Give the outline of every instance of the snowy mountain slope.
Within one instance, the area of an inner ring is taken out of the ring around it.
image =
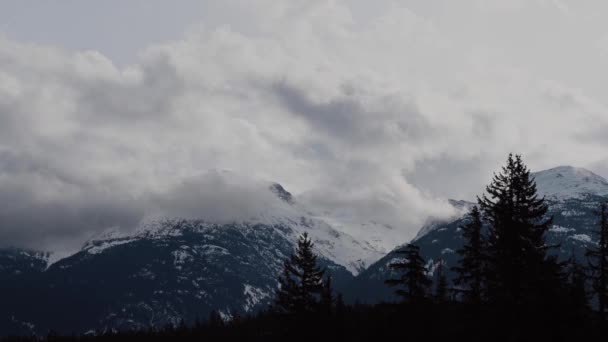
[[[180,318],[192,323],[197,317],[205,319],[211,310],[218,310],[227,317],[234,313],[247,314],[266,307],[272,300],[277,283],[276,278],[281,269],[283,260],[293,251],[293,242],[285,237],[294,234],[289,226],[258,224],[215,224],[197,220],[169,219],[156,222],[155,231],[140,231],[137,236],[114,236],[91,241],[78,253],[57,262],[47,269],[30,278],[23,278],[17,282],[0,284],[0,332],[16,328],[10,319],[16,318],[21,322],[29,322],[39,334],[51,329],[66,332],[96,329],[129,329],[180,323]],[[345,268],[321,257],[320,262],[334,278],[336,286],[345,286],[354,278]]]
[[[226,171],[208,173],[204,175],[205,181],[222,184],[221,188],[216,189],[216,193],[209,196],[213,201],[213,196],[226,203],[225,206],[235,206],[238,210],[220,215],[204,207],[219,208],[217,203],[208,203],[209,198],[192,197],[201,202],[201,210],[196,209],[191,212],[166,212],[162,210],[146,218],[132,234],[110,230],[91,238],[82,248],[92,253],[97,253],[119,244],[124,244],[143,238],[172,236],[177,236],[181,233],[165,223],[169,220],[177,220],[181,219],[203,221],[209,224],[240,224],[290,227],[289,232],[281,232],[285,238],[294,244],[301,233],[307,232],[312,238],[318,253],[335,263],[343,266],[355,275],[383,256],[395,246],[395,242],[403,239],[404,235],[403,231],[383,223],[358,219],[343,212],[331,213],[314,211],[308,203],[294,196],[281,185],[277,183],[255,180]],[[247,204],[241,203],[242,197],[246,199]]]
[[[546,196],[549,206],[548,216],[553,216],[554,224],[547,234],[547,243],[552,244],[560,244],[559,248],[552,251],[562,260],[569,258],[573,253],[581,263],[585,261],[584,255],[586,247],[595,242],[595,238],[590,230],[594,229],[597,221],[595,212],[602,201],[608,200],[608,182],[601,177],[587,170],[573,167],[564,166],[533,173],[537,183],[538,191],[542,196]],[[450,267],[457,263],[458,256],[455,252],[462,247],[463,241],[460,227],[466,222],[462,216],[448,222],[435,222],[422,228],[413,242],[421,247],[421,253],[431,267],[441,259]],[[384,285],[384,280],[394,276],[393,271],[387,266],[400,257],[394,253],[398,248],[389,253],[358,276],[355,281],[354,290],[349,295],[368,302],[375,302],[394,299],[393,290]]]
[[[586,169],[567,166],[560,166],[551,169],[535,173],[533,175],[537,184],[537,187],[541,196],[543,195],[552,200],[559,200],[577,198],[582,198],[590,195],[601,196],[608,196],[608,181],[602,177]]]
[[[338,230],[319,218],[302,213],[298,208],[288,203],[284,205],[277,205],[266,211],[260,212],[258,216],[251,216],[248,220],[226,223],[216,223],[195,219],[198,223],[196,230],[202,234],[214,234],[215,232],[209,231],[210,227],[237,225],[245,227],[254,226],[277,227],[276,232],[293,245],[303,232],[308,232],[314,242],[317,253],[337,264],[345,267],[350,273],[357,274],[368,265],[383,256],[383,252],[377,250],[367,242],[358,240],[342,230]],[[143,222],[133,234],[125,234],[114,231],[107,232],[86,242],[82,250],[92,254],[97,254],[120,245],[133,243],[143,239],[162,239],[182,236],[183,232],[179,226],[171,223],[185,219],[178,218],[157,217],[150,218]],[[190,218],[185,221],[192,221]]]
[[[219,188],[204,198],[189,196],[193,201],[192,210],[184,212],[161,212],[148,218],[132,232],[109,231],[92,238],[76,253],[60,260],[46,253],[16,250],[0,253],[0,292],[0,330],[24,333],[35,331],[44,333],[49,329],[138,328],[177,322],[182,317],[188,320],[206,317],[210,310],[218,309],[227,318],[234,312],[249,313],[265,307],[270,303],[283,260],[293,251],[296,240],[301,233],[308,232],[312,237],[321,262],[333,276],[336,288],[352,300],[357,299],[369,302],[392,299],[392,291],[382,283],[392,273],[388,266],[396,257],[393,249],[404,242],[402,230],[377,220],[367,220],[359,214],[346,209],[324,210],[314,207],[309,201],[294,196],[278,183],[262,182],[240,186],[243,180],[236,179],[229,173],[215,173],[210,181],[230,185],[229,190]],[[573,251],[581,257],[585,247],[594,242],[589,230],[595,222],[593,212],[599,202],[608,198],[606,181],[589,171],[567,167],[561,167],[534,174],[540,192],[546,196],[556,223],[549,233],[549,242],[561,242],[560,257],[565,258]],[[440,257],[450,265],[456,262],[455,252],[462,244],[459,226],[463,223],[462,216],[473,203],[450,200],[457,214],[449,219],[430,219],[415,238],[431,268]],[[238,212],[219,212],[227,203],[232,204]]]
[[[0,278],[8,277],[21,276],[44,271],[48,266],[50,254],[48,253],[23,249],[11,248],[7,248],[5,249],[0,249]]]
[[[205,220],[186,213],[183,217],[168,217],[162,213],[148,218],[133,232],[107,231],[88,240],[79,252],[55,262],[47,268],[48,262],[41,264],[34,277],[14,282],[10,287],[6,282],[0,292],[0,299],[5,305],[0,308],[0,330],[24,333],[22,324],[11,323],[13,318],[41,334],[52,328],[58,330],[120,329],[145,328],[151,325],[176,324],[182,318],[192,322],[196,317],[206,318],[209,312],[216,309],[226,317],[236,312],[247,314],[266,307],[271,302],[282,263],[293,250],[300,234],[308,231],[314,242],[322,264],[333,277],[335,288],[346,288],[353,278],[370,263],[382,257],[384,253],[372,244],[356,239],[346,232],[347,226],[334,227],[308,210],[280,185],[275,183],[259,183],[254,190],[244,189],[260,198],[254,207],[245,207],[238,203],[234,204],[243,209],[240,216],[231,221],[218,216]],[[221,182],[235,182],[232,178]]]
[[[412,241],[415,241],[424,236],[435,230],[439,229],[443,226],[461,218],[476,204],[474,203],[461,200],[456,200],[450,199],[449,202],[456,210],[454,215],[450,217],[442,219],[433,218],[429,218],[427,222],[419,231]]]

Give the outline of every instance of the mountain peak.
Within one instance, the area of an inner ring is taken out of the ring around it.
[[[282,200],[288,203],[289,204],[293,204],[294,202],[292,194],[285,189],[281,184],[277,183],[273,183],[270,187],[270,190]]]
[[[539,194],[546,196],[548,198],[560,199],[571,198],[578,198],[585,195],[593,195],[604,196],[608,195],[608,181],[602,177],[586,169],[569,166],[559,166],[554,168],[534,173],[532,174],[536,181]]]

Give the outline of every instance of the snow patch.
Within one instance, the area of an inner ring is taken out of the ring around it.
[[[557,233],[567,233],[571,232],[576,231],[575,229],[571,228],[563,227],[558,225],[554,225],[553,227],[549,229],[550,232]]]
[[[137,241],[138,240],[133,238],[131,239],[114,240],[106,241],[96,241],[92,243],[87,245],[84,249],[90,254],[98,254],[102,252],[107,249]]]
[[[218,255],[216,254],[225,255],[230,255],[229,251],[225,248],[220,246],[208,244],[203,245],[195,247],[195,250],[200,253],[206,255]]]
[[[591,237],[589,235],[585,234],[575,234],[569,237],[569,238],[585,243],[591,243],[592,241]]]
[[[561,215],[565,217],[581,216],[585,215],[585,213],[580,211],[572,210],[565,210],[561,212]]]
[[[193,258],[191,254],[186,250],[182,249],[172,252],[172,254],[174,258],[174,264],[177,268],[181,268],[181,265],[185,264],[188,261],[192,260]]]
[[[222,321],[226,322],[230,322],[233,318],[233,314],[228,309],[226,310],[218,310],[218,312]]]
[[[243,293],[245,296],[245,303],[243,306],[245,312],[250,312],[254,309],[256,305],[262,302],[262,301],[271,296],[268,292],[261,289],[248,284],[244,284],[244,289]]]

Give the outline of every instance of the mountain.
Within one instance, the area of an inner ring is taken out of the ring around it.
[[[77,253],[54,262],[44,253],[13,249],[0,252],[0,276],[8,275],[0,285],[0,332],[19,334],[45,334],[51,329],[66,333],[94,330],[145,328],[179,323],[181,319],[191,322],[197,319],[206,319],[212,310],[217,310],[226,319],[235,314],[246,315],[265,308],[271,303],[283,261],[292,253],[299,235],[306,231],[313,239],[320,263],[332,275],[335,288],[347,288],[357,274],[387,253],[384,249],[348,234],[340,218],[334,218],[331,225],[300,202],[280,184],[262,182],[255,185],[256,207],[241,210],[247,214],[232,222],[218,219],[206,220],[193,217],[150,217],[132,232],[108,231],[87,241]],[[385,225],[359,223],[369,229],[368,234],[382,235]],[[235,182],[230,175],[222,173],[220,182]],[[240,197],[238,186],[230,191]]]
[[[533,175],[537,184],[539,195],[544,196],[550,200],[557,201],[571,199],[583,199],[591,195],[603,197],[608,196],[608,181],[602,177],[586,169],[567,166],[560,166],[551,169],[535,173]]]
[[[0,249],[0,279],[5,280],[17,277],[24,277],[44,271],[47,267],[47,266],[50,255],[51,254],[37,251],[14,248],[9,248],[5,249]]]
[[[14,282],[21,288],[3,289],[3,294],[10,293],[10,298],[3,298],[4,308],[10,308],[10,317],[22,322],[27,322],[39,333],[54,329],[65,332],[110,328],[117,329],[144,328],[178,323],[181,318],[192,323],[197,317],[206,319],[211,310],[217,309],[226,317],[235,313],[246,314],[267,306],[271,300],[282,261],[294,250],[290,235],[294,233],[291,227],[257,224],[211,224],[200,221],[176,220],[157,222],[158,230],[141,232],[132,236],[89,241],[81,251],[52,265],[34,277]],[[348,282],[354,277],[346,268],[322,257],[321,264],[329,269],[337,284]]]
[[[547,234],[547,244],[560,244],[559,248],[552,250],[562,261],[574,254],[580,263],[586,260],[584,255],[586,247],[596,242],[591,231],[597,223],[596,211],[602,201],[608,200],[608,181],[588,170],[567,166],[562,166],[532,174],[537,185],[538,193],[546,199],[549,206],[547,215],[553,217],[553,226]],[[439,259],[447,263],[448,268],[456,264],[459,257],[455,252],[463,246],[463,240],[460,227],[466,223],[466,217],[459,217],[452,220],[435,222],[423,227],[412,242],[420,247],[422,255],[427,261],[430,277]],[[359,275],[356,279],[349,295],[369,303],[394,300],[393,290],[384,285],[384,280],[394,276],[388,265],[400,257],[394,252],[401,249],[400,245]],[[464,202],[452,202],[462,203],[462,207],[466,208],[475,204]]]
[[[402,240],[400,230],[378,220],[364,220],[356,213],[345,209],[317,208],[305,199],[295,197],[279,183],[260,182],[251,187],[233,187],[238,182],[229,173],[214,174],[213,183],[229,184],[229,191],[216,188],[211,197],[219,203],[202,201],[213,210],[175,215],[162,214],[148,217],[133,231],[108,231],[91,238],[76,253],[61,259],[47,253],[13,248],[0,250],[0,329],[3,334],[45,334],[52,329],[66,333],[95,330],[144,328],[178,323],[182,318],[189,322],[207,318],[211,310],[217,310],[226,319],[235,314],[245,315],[266,308],[271,301],[283,260],[292,253],[299,235],[307,231],[312,238],[321,263],[333,277],[335,286],[349,301],[376,302],[394,299],[391,289],[384,285],[384,280],[391,277],[390,263],[397,258],[395,245]],[[561,243],[561,247],[554,251],[563,260],[573,252],[582,260],[585,247],[594,242],[589,230],[595,225],[594,211],[601,201],[608,199],[608,182],[590,171],[569,167],[559,167],[534,174],[539,192],[547,198],[554,224],[548,235],[549,243]],[[460,227],[464,222],[464,215],[474,203],[450,200],[455,215],[445,219],[429,219],[414,239],[426,259],[430,277],[440,257],[451,266],[458,260],[455,251],[462,246]],[[255,198],[255,206],[246,206],[237,200],[242,197]],[[215,213],[229,202],[236,211]]]

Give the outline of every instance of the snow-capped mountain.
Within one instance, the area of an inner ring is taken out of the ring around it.
[[[603,178],[585,169],[566,166],[559,167],[534,173],[538,193],[547,199],[549,207],[548,216],[553,216],[553,226],[547,234],[547,243],[552,244],[560,244],[559,248],[552,251],[562,260],[569,258],[573,253],[580,263],[585,261],[584,255],[586,247],[595,242],[590,230],[594,229],[597,222],[596,211],[602,201],[608,201],[608,182]],[[460,249],[463,243],[460,227],[464,224],[466,219],[461,216],[449,221],[435,221],[423,227],[413,241],[416,245],[420,246],[422,255],[428,262],[427,266],[432,270],[437,261],[441,259],[450,267],[456,264],[459,256],[454,252]],[[394,299],[392,290],[384,285],[384,280],[394,276],[389,266],[399,256],[394,252],[401,247],[397,247],[357,277],[353,292],[349,295],[368,302],[374,302]],[[468,209],[474,203],[462,202],[464,209]],[[462,210],[463,215],[468,210]]]
[[[128,329],[179,323],[182,318],[190,322],[197,318],[206,319],[211,310],[217,310],[227,318],[236,313],[247,314],[266,307],[272,301],[277,276],[281,269],[283,260],[294,250],[291,236],[296,233],[290,226],[240,223],[228,224],[217,224],[194,220],[168,219],[156,222],[155,230],[141,231],[131,236],[115,236],[89,241],[80,252],[58,261],[46,269],[44,263],[26,275],[16,276],[1,284],[0,330],[18,333],[45,333],[50,329],[66,332],[96,329]],[[320,262],[334,278],[337,286],[342,286],[353,279],[352,274],[342,266],[322,257]]]
[[[392,273],[388,266],[396,257],[394,250],[406,242],[402,231],[380,220],[367,220],[347,209],[320,210],[308,200],[295,197],[280,184],[268,182],[247,183],[221,171],[211,175],[210,183],[228,185],[228,190],[219,187],[205,197],[189,194],[193,202],[192,210],[176,213],[169,211],[151,215],[132,231],[109,230],[92,238],[77,252],[64,258],[45,253],[15,249],[0,251],[0,331],[11,333],[46,333],[50,329],[68,332],[96,329],[136,328],[177,323],[182,318],[191,321],[197,318],[205,319],[211,310],[218,310],[226,319],[235,313],[246,314],[266,307],[271,301],[283,260],[293,251],[296,240],[301,233],[308,232],[312,238],[321,263],[333,277],[335,287],[349,299],[373,302],[392,299],[392,291],[383,282]],[[534,174],[539,192],[547,198],[555,222],[548,236],[549,242],[562,244],[556,252],[564,259],[573,251],[581,259],[585,247],[594,242],[589,230],[595,225],[594,212],[600,201],[608,199],[608,182],[587,170],[568,167],[559,167]],[[457,259],[455,252],[462,244],[460,229],[464,215],[474,203],[450,200],[455,216],[445,219],[429,219],[414,240],[420,246],[430,270],[440,257],[451,266]],[[232,211],[222,211],[228,202]]]
[[[569,166],[560,166],[551,169],[535,173],[533,175],[537,184],[538,191],[541,196],[545,196],[551,200],[560,200],[576,198],[583,198],[590,195],[601,196],[608,196],[608,181],[602,177],[590,171],[583,168],[577,168]]]
[[[230,191],[221,188],[217,192],[218,200],[228,201],[240,209],[234,220],[225,219],[230,215],[208,215],[211,219],[198,218],[187,213],[180,217],[171,217],[163,214],[151,215],[132,231],[109,230],[90,239],[77,253],[57,261],[47,254],[40,254],[27,276],[15,276],[3,284],[0,299],[5,304],[0,309],[0,328],[5,331],[46,333],[49,328],[69,332],[73,329],[84,331],[91,329],[142,328],[167,324],[177,324],[181,318],[192,321],[198,318],[205,319],[211,310],[218,310],[226,319],[235,313],[246,314],[267,307],[272,300],[283,261],[291,254],[301,233],[308,232],[314,242],[321,263],[332,277],[337,288],[346,288],[355,275],[386,254],[382,243],[369,242],[349,234],[348,227],[355,222],[316,214],[279,184],[263,182],[241,186],[242,181],[224,173],[215,173],[213,182],[230,183]],[[380,236],[391,228],[381,224],[356,222],[361,227],[368,227],[367,234]],[[257,200],[254,206],[246,205],[226,196],[249,196]],[[33,252],[14,251],[22,260]],[[19,264],[25,270],[24,261]]]
[[[184,217],[174,217],[163,215],[154,215],[145,219],[133,233],[125,233],[115,230],[109,230],[92,238],[84,244],[82,250],[92,254],[101,253],[106,249],[144,239],[178,236],[182,234],[179,228],[167,222],[183,220],[201,222],[208,226],[234,224],[246,226],[256,225],[276,227],[289,227],[289,230],[278,230],[283,237],[294,244],[302,232],[307,232],[314,242],[317,253],[331,261],[346,268],[349,272],[355,275],[383,256],[394,247],[394,238],[388,242],[387,234],[391,233],[402,238],[404,234],[378,222],[360,222],[349,217],[318,214],[296,198],[279,183],[257,182],[255,190],[260,197],[256,206],[247,208],[247,214],[232,220],[208,218],[203,215],[199,217],[189,215]],[[227,174],[223,174],[223,181],[226,181]],[[229,180],[233,181],[234,176],[230,174]]]

